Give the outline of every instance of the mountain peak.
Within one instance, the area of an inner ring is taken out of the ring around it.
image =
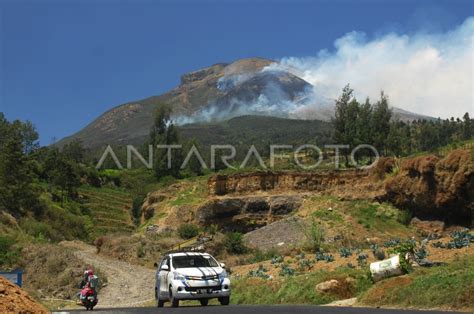
[[[285,118],[312,119],[328,120],[332,115],[332,110],[325,105],[317,103],[312,85],[294,74],[283,70],[267,69],[274,61],[262,58],[247,58],[228,63],[220,63],[185,74],[181,76],[181,84],[167,93],[128,103],[118,106],[106,112],[80,131],[73,135],[60,141],[58,145],[63,145],[73,139],[81,139],[87,147],[96,148],[104,145],[117,144],[140,144],[148,135],[156,109],[164,103],[168,104],[172,109],[175,121],[181,124],[221,120],[225,120],[244,115],[267,115]],[[402,116],[409,119],[409,114],[403,112]]]
[[[191,83],[199,81],[217,79],[224,76],[229,75],[234,75],[254,73],[261,71],[265,67],[273,63],[273,61],[267,59],[261,58],[246,58],[237,60],[231,63],[218,63],[211,66],[187,73],[181,76],[181,85],[185,85]]]

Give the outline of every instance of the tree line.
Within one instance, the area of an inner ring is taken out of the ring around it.
[[[381,92],[379,100],[372,104],[368,98],[362,103],[355,98],[352,90],[348,84],[335,102],[334,133],[333,139],[335,143],[349,145],[348,149],[343,151],[347,161],[348,151],[361,144],[369,144],[375,147],[381,155],[405,156],[422,151],[434,151],[443,146],[456,142],[471,139],[474,134],[474,121],[470,118],[469,113],[465,113],[462,120],[458,118],[443,119],[420,119],[412,121],[403,121],[395,117],[389,106],[388,96]]]
[[[37,217],[41,216],[45,211],[46,206],[39,196],[45,189],[52,194],[54,199],[62,203],[67,199],[75,199],[77,195],[77,189],[81,184],[81,177],[87,177],[90,184],[98,184],[98,175],[92,167],[85,165],[86,151],[79,140],[71,141],[60,150],[56,147],[40,147],[38,134],[33,124],[29,121],[24,122],[17,120],[10,122],[5,118],[4,114],[0,112],[0,209],[6,210],[16,217],[23,216],[31,212]]]
[[[56,146],[40,147],[38,140],[38,134],[33,124],[28,121],[24,122],[17,120],[10,123],[0,111],[0,210],[6,210],[17,217],[24,215],[26,209],[37,216],[41,216],[45,210],[44,202],[39,197],[46,188],[56,201],[63,203],[66,199],[74,199],[78,197],[77,189],[83,183],[99,187],[102,179],[100,173],[94,168],[93,159],[80,140],[71,141],[60,149]],[[418,120],[409,122],[397,120],[389,106],[388,97],[382,92],[379,99],[373,104],[368,98],[361,103],[353,95],[353,91],[348,84],[335,104],[335,116],[333,122],[333,139],[335,143],[349,145],[348,151],[361,144],[372,144],[383,155],[405,156],[421,151],[434,151],[445,145],[473,138],[474,132],[474,122],[467,113],[461,118]],[[158,107],[148,140],[141,152],[145,157],[148,152],[148,145],[183,145],[183,149],[171,149],[171,166],[168,165],[168,151],[164,149],[155,149],[154,170],[155,179],[159,180],[167,176],[178,178],[196,175],[202,175],[205,170],[195,156],[189,160],[186,169],[180,169],[184,159],[184,152],[188,152],[192,146],[196,146],[201,154],[200,144],[195,140],[183,141],[180,137],[177,126],[172,122],[170,106],[162,104]],[[218,153],[214,172],[225,168]],[[203,154],[204,160],[208,157]]]

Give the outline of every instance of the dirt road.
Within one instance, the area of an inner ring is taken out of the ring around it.
[[[75,253],[78,259],[82,260],[85,265],[91,265],[95,268],[99,269],[107,276],[108,282],[107,286],[102,288],[99,295],[99,303],[97,308],[113,308],[134,307],[139,306],[154,300],[154,280],[155,274],[154,270],[130,264],[126,262],[121,261],[96,254],[96,247],[77,241],[63,241],[60,245],[76,249]]]

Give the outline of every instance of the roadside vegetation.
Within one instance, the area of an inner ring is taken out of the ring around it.
[[[420,268],[409,274],[401,277],[390,278],[376,284],[362,295],[361,302],[366,305],[405,308],[422,308],[427,309],[440,308],[450,310],[455,310],[474,311],[474,306],[472,299],[472,293],[474,290],[474,259],[470,256],[463,256],[449,264],[432,268]]]
[[[345,299],[358,296],[372,285],[371,280],[365,271],[361,270],[356,270],[343,267],[331,272],[327,271],[321,271],[311,272],[303,274],[286,276],[270,280],[257,277],[246,277],[234,280],[233,285],[233,289],[232,302],[237,304],[325,304],[336,300]],[[314,287],[318,284],[329,280],[337,280],[339,284],[331,289],[326,293],[317,291]]]

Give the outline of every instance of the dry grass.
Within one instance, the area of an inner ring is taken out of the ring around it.
[[[43,245],[29,246],[23,249],[22,254],[21,266],[24,270],[24,275],[25,289],[32,295],[41,299],[45,298],[74,299],[75,295],[79,290],[78,285],[82,278],[84,269],[89,266],[81,263],[73,253],[71,249],[66,248],[55,245],[48,245]],[[98,269],[94,268],[94,272],[98,275],[102,283],[106,283],[107,279],[103,273]]]

